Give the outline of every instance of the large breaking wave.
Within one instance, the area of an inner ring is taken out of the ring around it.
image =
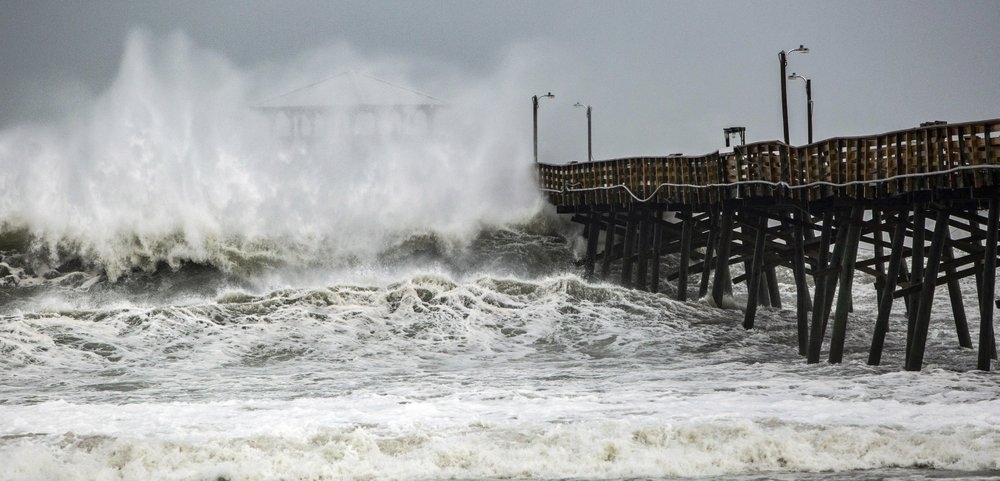
[[[137,31],[128,38],[117,76],[89,107],[52,122],[19,125],[0,131],[0,249],[24,250],[53,267],[77,256],[85,265],[101,269],[113,279],[135,270],[153,270],[163,263],[175,268],[189,261],[231,270],[245,263],[294,265],[371,258],[415,236],[433,236],[445,244],[466,245],[485,227],[530,220],[540,209],[528,152],[522,125],[510,119],[524,117],[505,90],[505,80],[517,75],[522,63],[515,62],[484,79],[460,78],[445,70],[423,87],[449,103],[436,117],[434,128],[413,130],[385,124],[404,121],[400,118],[379,119],[367,133],[349,129],[329,130],[322,140],[306,144],[285,141],[264,116],[250,107],[263,99],[342,71],[360,70],[407,83],[414,63],[390,58],[365,59],[343,46],[310,53],[277,66],[241,68],[218,54],[198,48],[180,33],[161,39]]]

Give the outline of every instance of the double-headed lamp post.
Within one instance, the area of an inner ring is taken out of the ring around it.
[[[538,163],[538,116],[539,98],[554,98],[554,95],[550,91],[549,93],[540,96],[536,95],[532,96],[533,108],[533,136],[534,158],[535,163]]]
[[[813,143],[813,101],[811,95],[811,79],[804,77],[793,72],[792,74],[787,77],[789,80],[800,79],[805,81],[807,100],[807,114],[808,136],[808,142],[809,144]]]
[[[591,130],[592,109],[590,105],[584,105],[578,102],[573,107],[586,107],[587,127],[588,151],[588,161],[593,161],[592,148],[592,128]]]
[[[809,49],[801,45],[800,46],[787,52],[783,50],[778,54],[780,67],[780,83],[782,102],[783,128],[784,141],[787,145],[789,141],[788,113],[787,108],[786,76],[787,56],[789,54],[798,52],[801,53],[808,53]]]

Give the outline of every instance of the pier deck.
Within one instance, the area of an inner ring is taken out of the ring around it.
[[[719,306],[734,283],[745,283],[748,297],[743,326],[752,329],[758,305],[782,307],[775,268],[790,268],[795,279],[799,350],[810,362],[818,362],[829,330],[828,361],[842,361],[854,273],[859,270],[874,276],[879,306],[868,362],[879,365],[894,299],[900,299],[907,312],[906,370],[921,369],[935,288],[944,285],[949,291],[959,346],[973,348],[959,279],[976,276],[979,328],[977,368],[987,371],[997,355],[993,324],[1000,206],[1000,119],[936,125],[863,137],[833,138],[797,148],[777,141],[753,143],[701,156],[636,157],[560,165],[538,164],[539,186],[559,212],[586,226],[587,254],[581,263],[587,277],[608,279],[614,263],[625,286],[659,291],[662,280],[677,281],[677,299],[687,299],[689,277],[699,275],[698,296],[710,295]],[[660,256],[679,253],[678,268],[661,274]],[[732,278],[729,266],[742,263],[745,273]],[[858,254],[870,251],[872,256],[863,260]]]

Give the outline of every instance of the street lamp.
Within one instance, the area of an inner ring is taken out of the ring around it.
[[[586,109],[587,124],[588,152],[588,160],[593,162],[592,147],[592,131],[591,126],[592,110],[591,106],[587,105],[585,106],[579,102],[574,104],[574,107],[585,107]]]
[[[804,77],[793,72],[792,74],[787,77],[789,80],[800,79],[805,81],[807,100],[807,114],[808,136],[808,142],[809,144],[813,143],[813,103],[811,95],[811,79]]]
[[[787,55],[793,53],[808,53],[809,49],[801,45],[800,46],[787,52],[783,50],[779,53],[780,75],[782,103],[784,143],[789,144],[789,136],[786,87],[786,75]]]
[[[538,163],[538,116],[539,98],[554,98],[554,95],[550,91],[546,94],[541,96],[536,95],[532,96],[533,108],[533,135],[534,157],[535,163]]]

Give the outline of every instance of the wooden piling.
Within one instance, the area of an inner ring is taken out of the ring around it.
[[[688,217],[682,221],[682,229],[680,249],[680,261],[678,277],[677,294],[678,301],[686,301],[687,297],[688,269],[694,225],[694,220],[687,211]]]
[[[794,254],[793,261],[793,272],[796,288],[796,311],[799,354],[806,355],[808,348],[808,315],[810,308],[810,303],[806,273],[804,243],[804,229],[801,221],[802,213],[798,212],[792,229]]]
[[[996,258],[997,254],[998,232],[1000,228],[1000,198],[992,197],[989,201],[987,221],[986,243],[984,251],[982,283],[983,287],[980,297],[980,324],[979,347],[977,366],[979,370],[988,371],[991,367],[991,359],[996,351],[993,321],[995,290],[995,280],[997,263]]]
[[[842,362],[847,325],[849,306],[852,295],[854,268],[857,256],[863,211],[860,206],[855,206],[846,222],[847,228],[845,233],[846,245],[843,250],[840,266],[840,275],[837,308],[832,331],[829,358],[829,363],[838,363]]]
[[[601,215],[597,212],[590,213],[590,221],[588,229],[585,264],[585,278],[589,281],[594,281],[595,266],[601,223]]]
[[[876,207],[872,209],[871,216],[873,242],[873,254],[876,260],[875,269],[876,273],[875,280],[877,303],[880,302],[882,293],[881,284],[885,282],[886,272],[884,264],[883,230],[883,211]]]
[[[743,327],[748,330],[754,328],[754,323],[761,280],[764,268],[764,259],[767,225],[766,218],[760,216],[757,222],[755,239],[753,249],[753,257],[749,264],[748,276],[748,297],[744,319]]]
[[[660,285],[660,267],[662,250],[663,236],[663,214],[662,210],[657,210],[652,228],[653,229],[652,250],[651,281],[650,292],[659,292]]]
[[[819,363],[823,337],[825,336],[827,295],[828,276],[826,272],[828,268],[827,259],[831,242],[832,234],[833,212],[831,208],[824,212],[823,219],[823,224],[820,237],[819,254],[817,258],[817,266],[814,272],[814,294],[812,323],[810,327],[810,332],[807,359],[808,363]]]
[[[946,274],[949,278],[947,283],[956,331],[960,347],[967,348],[972,348],[973,346],[969,330],[967,318],[965,310],[963,297],[954,265],[946,268]],[[950,235],[947,229],[945,233],[943,257],[947,262],[955,259],[954,249],[950,242]]]
[[[639,290],[646,290],[647,282],[647,276],[649,264],[650,244],[650,239],[651,211],[640,211],[638,247],[638,259],[637,278],[635,286]]]
[[[906,361],[905,369],[909,371],[921,371],[926,344],[931,310],[941,258],[944,247],[945,233],[947,232],[949,211],[947,206],[940,206],[938,210],[935,226],[926,267],[924,271],[917,307],[911,344]]]
[[[837,228],[837,239],[834,245],[833,252],[828,270],[826,287],[827,291],[825,300],[823,320],[823,329],[824,335],[826,330],[828,321],[832,312],[834,298],[840,278],[840,271],[842,270],[846,249],[849,245],[848,235],[850,231],[851,218],[849,212],[839,211],[836,216],[838,225]],[[845,312],[849,312],[850,295],[845,301]]]
[[[605,232],[605,239],[601,271],[601,279],[607,280],[610,274],[610,270],[612,261],[612,254],[614,249],[616,234],[616,211],[612,208],[608,215]]]
[[[699,298],[703,298],[707,295],[713,262],[713,255],[718,237],[720,217],[718,213],[713,210],[710,217],[710,222],[706,245],[701,279],[699,289]]]
[[[911,252],[910,286],[920,283],[923,276],[924,262],[924,241],[926,228],[925,221],[925,208],[923,204],[917,204],[914,209],[912,224],[913,232],[911,238],[912,245]],[[919,291],[910,296],[910,308],[908,312],[906,354],[907,352],[907,360],[904,364],[909,365],[908,359],[913,343],[913,336],[916,324],[916,318],[919,306]]]
[[[886,280],[883,285],[878,307],[878,312],[868,361],[869,365],[880,365],[884,343],[885,335],[888,330],[888,321],[894,299],[893,294],[897,284],[901,268],[904,264],[903,255],[905,235],[909,217],[909,211],[905,207],[899,212],[892,236],[892,244]]]
[[[635,247],[637,231],[638,213],[634,209],[629,212],[625,232],[623,250],[623,259],[621,277],[622,275],[622,285],[626,287],[632,287],[633,281],[632,269],[634,261]]]
[[[723,306],[723,298],[727,291],[727,285],[730,281],[728,265],[729,261],[733,223],[733,215],[734,211],[732,207],[724,205],[721,217],[718,240],[718,252],[714,280],[712,288],[712,297],[714,302],[717,307]]]

